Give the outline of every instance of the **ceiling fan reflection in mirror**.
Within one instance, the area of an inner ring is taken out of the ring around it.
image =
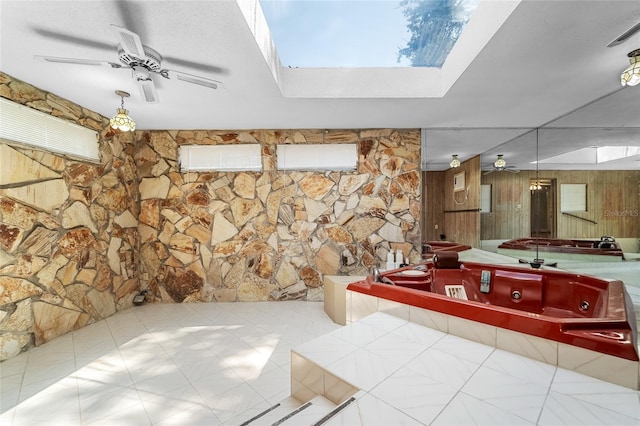
[[[34,59],[48,62],[83,65],[104,66],[119,69],[130,69],[133,77],[139,88],[141,97],[145,102],[152,103],[159,102],[159,97],[152,75],[156,74],[168,79],[174,78],[185,82],[199,85],[216,90],[221,83],[215,80],[178,71],[162,68],[162,56],[155,50],[143,44],[139,35],[132,31],[112,24],[111,28],[118,38],[119,42],[116,48],[120,63],[105,61],[35,55]]]
[[[514,166],[508,166],[503,154],[498,154],[496,160],[491,164],[484,167],[492,167],[489,169],[484,171],[482,175],[487,175],[496,171],[500,172],[505,171],[512,173],[519,173],[519,170]]]

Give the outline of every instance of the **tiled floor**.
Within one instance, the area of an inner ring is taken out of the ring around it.
[[[299,346],[294,350],[326,371],[347,381],[361,390],[357,401],[328,422],[326,426],[362,424],[385,425],[535,425],[640,425],[640,392],[608,383],[547,364],[409,322],[402,319],[379,312]],[[296,360],[295,372],[309,372],[309,377],[314,377],[313,370]]]
[[[386,329],[383,335],[368,333],[366,318],[355,333],[344,332],[324,314],[321,303],[301,302],[147,305],[130,309],[1,363],[0,425],[238,425],[260,411],[286,398],[290,391],[290,349],[314,345],[313,339],[334,332],[330,337],[342,347],[362,348],[382,359],[403,359],[390,374],[385,386],[372,385],[354,407],[328,423],[334,425],[359,424],[361,417],[367,425],[414,424],[581,424],[640,425],[640,393],[449,335],[406,323]],[[403,412],[393,423],[380,414],[388,406]],[[367,364],[353,358],[353,368],[344,368],[344,375],[354,375]],[[365,342],[368,335],[377,336],[376,341]]]
[[[242,423],[235,417],[251,407],[266,408],[288,396],[290,385],[290,348],[338,328],[324,313],[320,303],[284,302],[279,303],[198,304],[145,305],[127,310],[1,363],[0,425],[213,425]]]

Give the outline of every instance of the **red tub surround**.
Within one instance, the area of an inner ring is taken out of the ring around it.
[[[434,259],[422,263],[380,273],[378,282],[371,276],[348,285],[348,290],[462,318],[575,346],[633,361],[638,361],[636,321],[632,302],[621,281],[612,281],[562,271],[459,261],[457,252],[440,251],[435,254]]]
[[[609,257],[613,261],[617,261],[624,260],[623,252],[613,237],[602,237],[597,240],[584,240],[564,239],[542,238],[529,237],[509,240],[503,243],[498,246],[498,252],[503,253],[507,250],[518,250],[523,252],[523,256],[529,257],[537,252],[548,255],[552,257],[559,254],[570,255],[581,255]]]
[[[455,252],[459,252],[471,249],[471,246],[454,242],[444,241],[429,241],[422,244],[422,249],[423,255],[430,253],[435,253],[445,251]]]

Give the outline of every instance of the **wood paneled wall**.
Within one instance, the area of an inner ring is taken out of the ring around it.
[[[603,235],[609,235],[619,238],[640,238],[640,171],[545,171],[539,171],[539,178],[556,179],[556,204],[557,238],[597,238]],[[495,172],[482,177],[482,184],[492,184],[492,213],[481,213],[481,239],[508,239],[530,235],[530,197],[529,184],[531,179],[536,177],[535,171],[522,171],[518,174],[503,172]],[[562,214],[560,210],[560,185],[569,183],[587,184],[587,212],[573,214],[597,222],[595,224]]]
[[[441,235],[445,235],[446,240],[453,241],[478,247],[480,246],[480,215],[479,211],[480,203],[480,157],[478,156],[462,163],[460,168],[450,169],[440,172],[423,172],[423,186],[425,192],[423,198],[423,210],[425,214],[423,222],[423,240],[439,240]],[[454,192],[454,176],[462,172],[465,174],[465,181],[464,190]]]
[[[444,204],[440,201],[444,199],[444,191],[445,171],[422,171],[423,185],[423,206],[422,235],[423,241],[427,241],[440,240],[440,235],[445,234],[444,229]]]

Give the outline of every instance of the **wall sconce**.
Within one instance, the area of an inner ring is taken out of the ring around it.
[[[124,97],[129,97],[130,93],[119,90],[116,90],[115,93],[121,97],[121,107],[117,109],[117,114],[110,119],[110,124],[111,128],[125,132],[130,131],[134,131],[136,127],[136,124],[132,118],[128,116],[128,111],[124,107]]]
[[[621,77],[621,82],[622,86],[637,86],[640,82],[640,49],[635,49],[637,50],[632,51],[627,55],[630,59],[630,65],[622,72]]]
[[[461,163],[459,159],[457,154],[453,154],[455,155],[452,155],[452,159],[450,163],[449,163],[451,168],[455,168],[460,167]]]
[[[499,157],[495,160],[494,164],[494,167],[499,170],[503,170],[506,166],[506,160],[504,159],[502,154],[501,154],[496,157]]]

